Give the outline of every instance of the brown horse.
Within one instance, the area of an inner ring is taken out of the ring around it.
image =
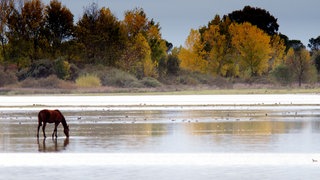
[[[54,138],[54,135],[57,139],[57,127],[61,122],[64,128],[64,132],[67,138],[69,137],[69,126],[68,126],[64,117],[60,111],[58,110],[51,110],[43,109],[45,110],[41,110],[38,114],[38,121],[37,136],[39,139],[39,130],[41,125],[42,127],[44,138],[46,138],[45,130],[46,124],[47,123],[54,123],[55,125],[54,132],[53,130],[52,138]]]

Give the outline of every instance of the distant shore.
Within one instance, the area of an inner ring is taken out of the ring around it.
[[[0,95],[8,95],[12,96],[17,95],[75,95],[116,95],[206,95],[241,94],[320,94],[320,86],[318,85],[312,87],[308,86],[300,87],[274,87],[267,85],[255,85],[239,84],[232,88],[218,88],[207,86],[163,86],[155,88],[126,88],[110,87],[88,88],[58,89],[60,88],[16,88],[10,87],[0,88]]]

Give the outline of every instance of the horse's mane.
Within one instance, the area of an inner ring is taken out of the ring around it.
[[[53,111],[55,111],[58,112],[61,117],[62,117],[62,121],[61,122],[64,127],[67,127],[67,124],[65,118],[62,113],[58,110],[57,109]]]
[[[57,110],[53,110],[57,112],[64,118],[64,117],[60,111],[56,109]]]

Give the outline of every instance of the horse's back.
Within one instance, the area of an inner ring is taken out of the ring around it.
[[[45,109],[41,110],[38,114],[38,118],[44,118],[50,115],[49,110]]]
[[[59,110],[52,110],[45,109],[41,110],[38,114],[39,123],[40,122],[54,123],[57,120],[61,119],[62,114],[61,113]]]

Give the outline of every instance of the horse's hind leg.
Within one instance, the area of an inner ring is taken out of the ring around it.
[[[37,130],[37,138],[39,138],[39,131],[41,124],[39,122]]]

